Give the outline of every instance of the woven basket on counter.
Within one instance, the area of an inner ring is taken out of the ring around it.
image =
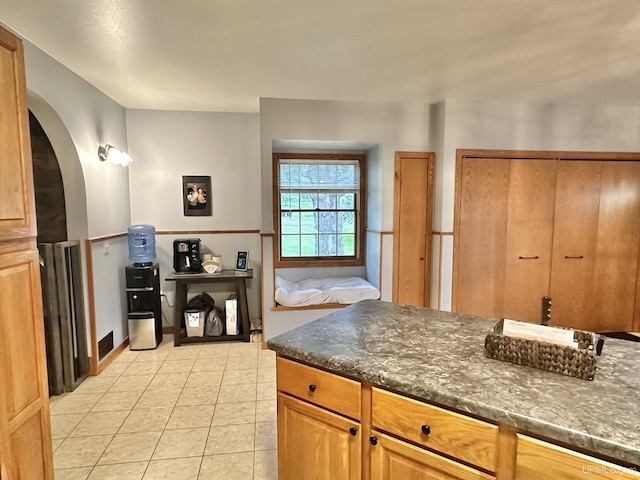
[[[578,342],[578,348],[564,346],[522,338],[506,336],[502,334],[503,328],[503,319],[494,325],[494,330],[487,335],[485,341],[485,352],[488,357],[499,360],[575,377],[588,380],[593,380],[596,369],[596,335],[591,332],[574,330],[574,341]]]

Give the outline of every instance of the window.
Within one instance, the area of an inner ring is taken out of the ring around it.
[[[275,251],[276,257],[275,262],[278,267],[363,265],[364,233],[364,201],[365,156],[350,154],[307,154],[273,153],[274,175],[274,227],[276,231]]]

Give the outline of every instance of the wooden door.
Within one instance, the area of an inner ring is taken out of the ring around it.
[[[580,162],[562,162],[559,177],[566,186],[558,195],[554,240],[554,252],[551,291],[552,301],[552,324],[600,332],[633,331],[636,305],[640,233],[640,162]]]
[[[516,478],[520,480],[582,480],[586,478],[596,480],[605,480],[614,477],[618,480],[638,480],[640,476],[636,470],[607,462],[603,460],[580,453],[520,434],[517,434],[517,443]]]
[[[567,326],[579,329],[589,327],[593,304],[592,299],[597,248],[598,222],[602,168],[602,161],[561,161],[558,166],[552,268],[550,295],[552,299],[552,325]]]
[[[372,431],[373,444],[371,448],[371,480],[430,480],[434,479],[445,480],[488,480],[496,478],[472,468],[431,452],[401,441],[376,431]]]
[[[557,160],[511,160],[509,184],[504,285],[504,303],[502,317],[537,323],[541,322],[542,304],[542,297],[549,295],[551,261],[557,166]]]
[[[592,312],[593,317],[592,330],[601,332],[622,331],[632,331],[637,293],[636,286],[640,244],[640,162],[604,162],[602,168],[596,259],[592,295],[594,302]]]
[[[456,244],[454,248],[454,287],[453,310],[457,312],[492,317],[501,317],[504,305],[504,284],[509,190],[510,160],[491,158],[462,158],[460,168],[459,187],[457,191],[458,214],[455,235]]]
[[[634,331],[640,329],[640,192],[640,162],[637,154],[581,154],[566,152],[554,159],[553,152],[524,152],[520,157],[515,152],[495,158],[483,152],[475,151],[473,156],[460,155],[457,172],[453,288],[453,311],[492,317],[505,317],[539,323],[541,317],[542,296],[552,297],[551,324],[600,332],[615,331]]]
[[[394,206],[394,257],[392,301],[417,306],[430,306],[431,246],[433,206],[433,181],[434,153],[418,152],[396,152],[395,161]]]
[[[26,94],[23,51],[21,41],[0,27],[0,147],[0,301],[0,319],[3,333],[0,337],[0,477],[4,480],[53,480],[53,471],[44,334],[38,251],[36,245],[36,224]]]
[[[360,427],[358,423],[284,394],[278,393],[278,467],[280,480],[361,480],[361,444]]]

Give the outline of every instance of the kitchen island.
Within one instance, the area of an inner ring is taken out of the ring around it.
[[[284,448],[292,428],[282,417],[287,411],[290,396],[348,419],[352,436],[368,436],[352,446],[362,461],[363,478],[389,478],[376,471],[376,443],[378,438],[403,437],[415,456],[422,445],[429,452],[439,452],[446,461],[456,460],[478,477],[454,476],[445,478],[516,478],[526,478],[527,462],[544,461],[545,449],[538,456],[536,448],[560,446],[561,454],[577,452],[583,475],[601,473],[605,468],[589,463],[591,459],[603,459],[617,478],[636,477],[640,461],[640,343],[606,338],[593,382],[490,359],[485,356],[484,339],[497,320],[378,301],[363,301],[269,340],[268,347],[278,352],[278,406],[279,450]],[[457,424],[470,435],[478,429],[479,441],[453,448],[463,435],[446,441],[450,445],[440,446],[433,424],[418,426],[422,433],[416,436],[401,434],[411,412],[416,409],[418,418],[431,418],[445,429]],[[320,395],[320,385],[308,384],[308,391],[297,390],[296,377],[305,380],[305,374],[317,379],[320,374],[326,375],[330,389],[340,389],[340,398],[325,398]],[[380,409],[398,405],[400,413],[392,415]],[[478,445],[478,455],[456,454],[473,448]],[[530,459],[525,461],[528,442],[533,445]],[[349,397],[359,391],[349,411]],[[482,445],[485,437],[492,444],[489,448]],[[281,463],[286,452],[279,451]],[[313,409],[309,415],[321,415]],[[360,467],[352,472],[355,479]]]

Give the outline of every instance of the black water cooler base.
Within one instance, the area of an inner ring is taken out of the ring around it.
[[[129,342],[131,350],[148,350],[157,348],[162,341],[162,321],[159,264],[134,264],[126,267],[126,286],[128,306],[128,318]]]

